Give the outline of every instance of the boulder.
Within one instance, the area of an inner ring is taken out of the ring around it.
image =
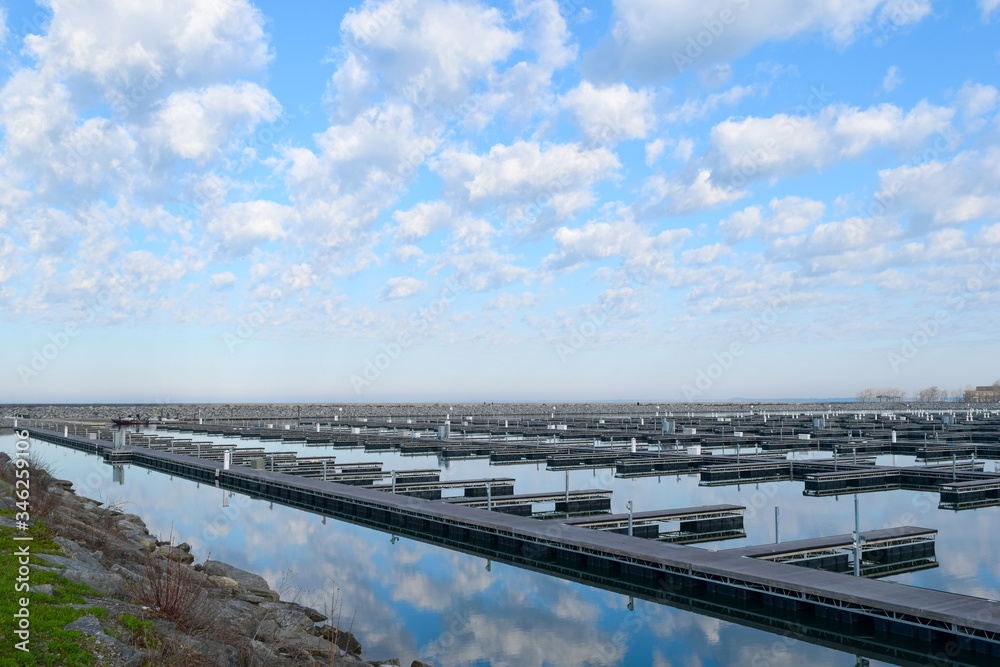
[[[88,614],[62,628],[65,630],[76,631],[94,639],[100,647],[102,653],[106,653],[104,663],[109,664],[116,664],[125,667],[138,667],[146,662],[148,656],[146,652],[136,650],[105,634],[96,616]]]
[[[257,594],[270,599],[275,595],[265,579],[260,576],[221,562],[208,560],[204,566],[205,574],[211,576],[222,576],[230,578],[238,582],[239,586],[246,591]]]
[[[159,556],[184,564],[189,564],[193,562],[194,558],[191,554],[175,546],[158,546],[154,553]]]

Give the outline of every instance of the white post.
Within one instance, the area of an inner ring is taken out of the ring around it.
[[[491,511],[492,509],[492,482],[487,482],[487,509]]]
[[[631,453],[636,453],[636,438],[632,438],[631,441]]]
[[[392,470],[392,493],[395,494],[396,492],[396,478],[397,474],[396,470]]]
[[[633,535],[633,501],[629,500],[627,504],[628,514],[628,535],[631,536]]]
[[[229,471],[231,462],[232,450],[228,449],[224,450],[223,469]]]

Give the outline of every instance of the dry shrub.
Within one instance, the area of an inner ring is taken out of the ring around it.
[[[123,585],[130,596],[136,603],[152,608],[164,617],[175,622],[181,627],[194,627],[204,616],[204,582],[193,569],[172,559],[157,557],[147,551],[137,577],[128,577],[122,578]]]

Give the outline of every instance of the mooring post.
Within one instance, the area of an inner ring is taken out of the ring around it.
[[[854,497],[855,509],[855,529],[853,537],[854,545],[854,575],[860,577],[861,555],[861,542],[860,525],[859,502],[859,498],[856,493]]]
[[[322,464],[323,472],[323,482],[327,481],[327,461],[323,460]]]
[[[393,469],[391,476],[391,483],[392,493],[395,494],[396,492],[396,483],[397,471]]]
[[[627,504],[628,514],[628,535],[631,536],[633,535],[633,501],[629,500]]]
[[[780,542],[780,535],[779,531],[780,523],[780,508],[777,506],[775,506],[775,542],[776,544]]]
[[[487,509],[492,511],[492,481],[487,481]]]
[[[956,453],[952,452],[953,474],[953,480],[954,482],[957,478],[957,458]]]

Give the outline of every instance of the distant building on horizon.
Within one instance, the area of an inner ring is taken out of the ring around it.
[[[973,403],[987,403],[1000,402],[1000,385],[994,384],[995,385],[977,386],[974,390],[965,390],[965,401]]]

